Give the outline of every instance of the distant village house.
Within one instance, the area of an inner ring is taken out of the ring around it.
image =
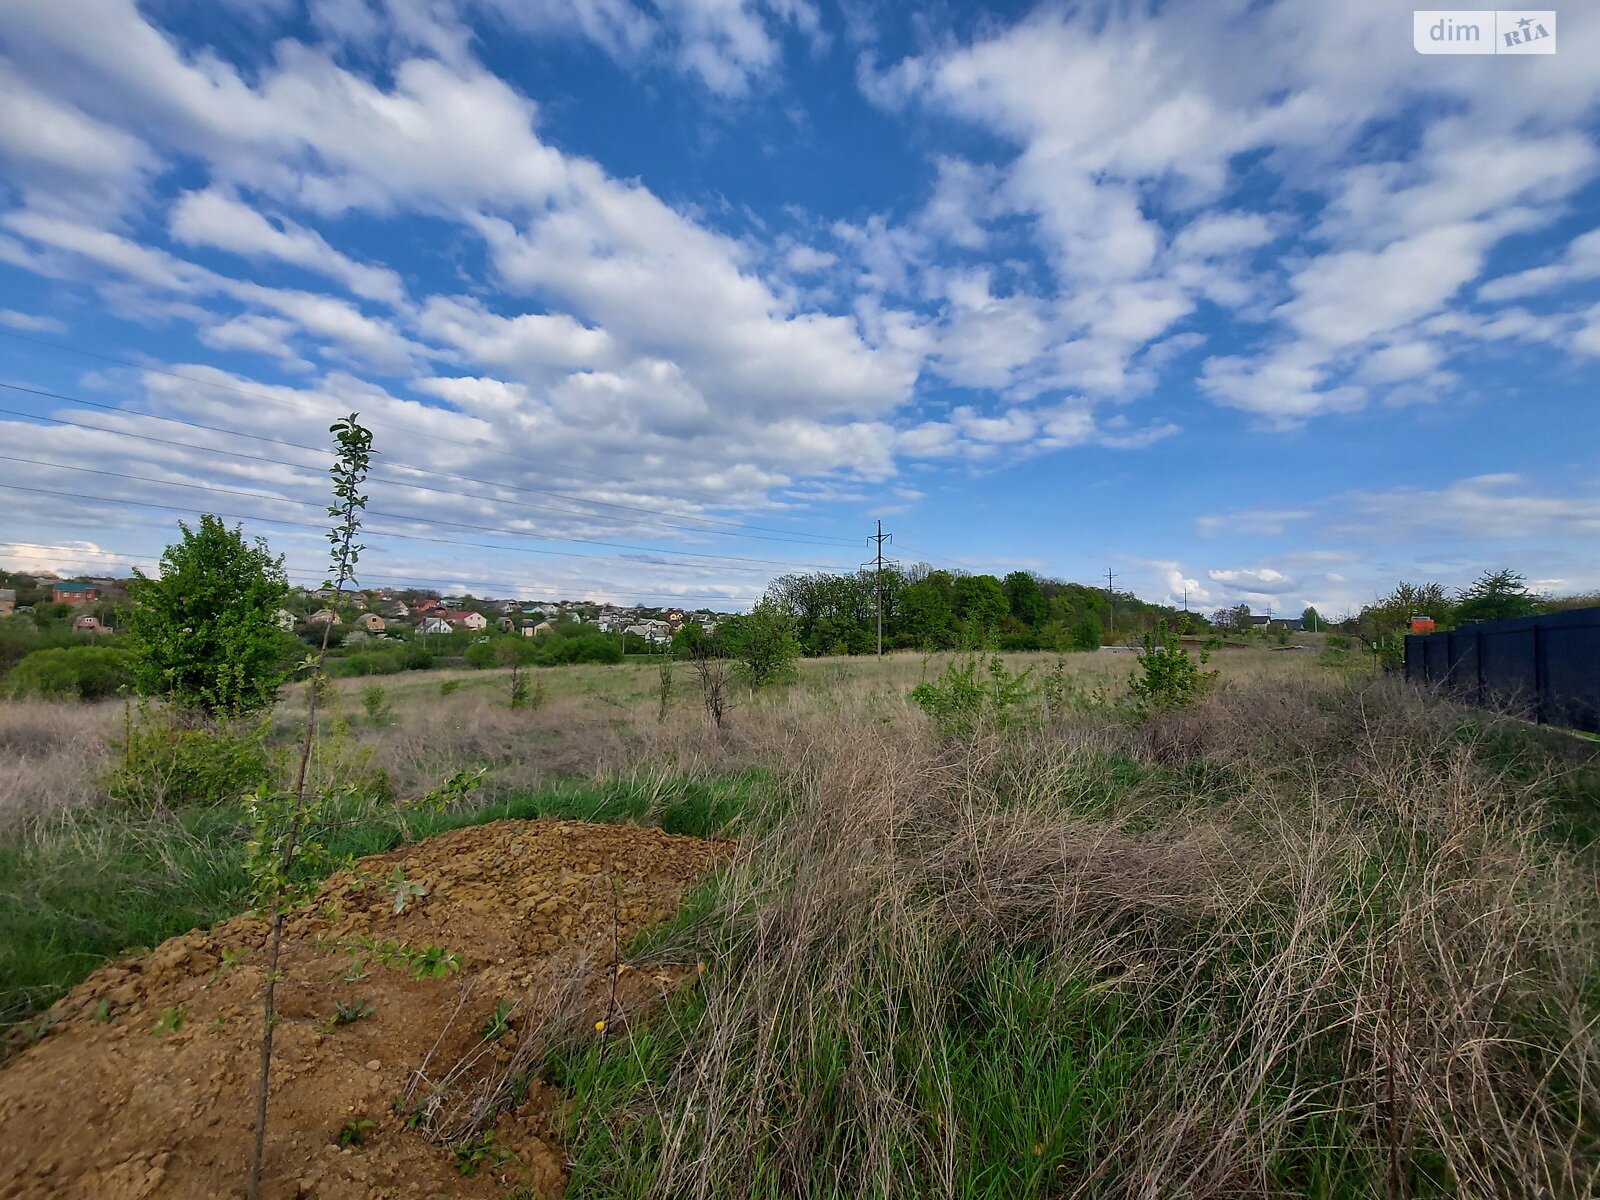
[[[15,589],[0,589],[0,618],[9,617],[15,612]]]
[[[452,626],[457,626],[473,631],[480,631],[487,627],[488,621],[482,614],[474,611],[450,610],[442,613],[443,618]]]
[[[57,583],[52,586],[52,603],[78,605],[91,602],[99,598],[100,592],[98,588],[90,584],[82,583]]]
[[[353,624],[360,629],[370,634],[380,633],[385,630],[387,624],[384,618],[376,613],[368,612],[357,617]]]

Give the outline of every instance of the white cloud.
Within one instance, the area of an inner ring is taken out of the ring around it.
[[[1291,578],[1271,567],[1212,569],[1206,573],[1211,580],[1239,589],[1259,594],[1277,594],[1292,590],[1297,585]]]
[[[1437,369],[1443,360],[1443,351],[1435,344],[1423,341],[1406,341],[1387,346],[1372,353],[1362,364],[1362,376],[1373,383],[1394,383],[1429,375]]]
[[[1377,252],[1355,249],[1318,256],[1292,276],[1295,298],[1279,310],[1279,315],[1308,342],[1330,348],[1344,347],[1407,326],[1439,309],[1480,271],[1495,233],[1484,224],[1458,224],[1432,229],[1392,242]]]
[[[1353,386],[1327,387],[1327,371],[1319,361],[1299,348],[1287,348],[1267,357],[1252,359],[1239,356],[1218,356],[1205,361],[1200,381],[1202,389],[1218,402],[1262,417],[1278,427],[1291,427],[1312,417],[1333,412],[1349,412],[1360,408],[1367,402],[1364,390]]]
[[[0,60],[0,161],[9,165],[12,182],[21,182],[31,205],[69,211],[99,206],[113,212],[123,204],[126,191],[138,183],[153,164],[152,157],[140,138],[94,118],[63,99],[52,95]]]
[[[806,0],[663,0],[650,4],[636,4],[626,0],[479,0],[479,7],[492,12],[513,28],[533,34],[565,33],[586,38],[627,65],[658,57],[720,96],[742,96],[760,79],[775,71],[781,60],[781,40],[790,30],[814,42],[821,36],[818,10]]]
[[[824,271],[834,266],[838,260],[836,255],[810,246],[796,245],[785,254],[784,261],[789,269],[799,274],[813,274]]]
[[[1208,537],[1217,536],[1226,532],[1233,532],[1251,535],[1281,535],[1292,525],[1309,519],[1316,515],[1310,508],[1291,509],[1261,509],[1239,510],[1223,514],[1206,514],[1197,518],[1195,524],[1198,531]]]
[[[56,318],[45,315],[28,313],[10,309],[0,310],[0,324],[25,332],[38,332],[61,333],[66,331],[68,327],[66,323]]]
[[[1589,489],[1587,493],[1560,495],[1527,487],[1527,482],[1515,473],[1495,473],[1466,478],[1440,488],[1406,488],[1353,494],[1341,501],[1340,529],[1349,534],[1379,532],[1386,538],[1398,539],[1465,534],[1473,539],[1514,541],[1551,536],[1589,538],[1600,532],[1600,496]]]
[[[215,189],[187,192],[174,203],[168,221],[173,238],[190,245],[208,246],[230,251],[251,259],[274,258],[335,279],[361,297],[393,304],[403,300],[404,288],[395,271],[359,263],[336,250],[319,235],[282,218],[276,224],[250,206]]]
[[[1489,302],[1530,296],[1572,283],[1600,278],[1600,228],[1581,235],[1572,241],[1560,258],[1550,265],[1530,269],[1490,281],[1479,288],[1479,297]]]
[[[1275,321],[1260,350],[1213,359],[1201,379],[1211,398],[1286,426],[1367,403],[1363,387],[1410,387],[1418,377],[1441,378],[1415,328],[1458,304],[1505,236],[1543,228],[1600,169],[1600,154],[1585,120],[1600,96],[1600,64],[1588,57],[1512,80],[1487,60],[1461,60],[1423,76],[1383,0],[1321,5],[1179,2],[1153,9],[1050,8],[966,45],[955,43],[862,78],[870,97],[886,107],[926,104],[985,128],[1016,147],[995,183],[951,210],[1028,213],[1055,270],[1063,316],[1050,349],[1060,379],[1071,386],[1116,393],[1150,387],[1154,376],[1133,366],[1142,347],[1170,333],[1202,297],[1254,320]],[[1253,168],[1322,203],[1315,217],[1221,208],[1246,153]],[[1556,268],[1481,290],[1486,300],[1588,275],[1589,244]],[[1357,141],[1377,123],[1396,121],[1420,97],[1427,97],[1415,147],[1404,139]],[[954,245],[980,245],[983,226],[971,219],[924,226]],[[1274,263],[1255,263],[1253,254],[1286,243]],[[1600,46],[1600,32],[1583,30],[1584,50]],[[1079,325],[1084,311],[1105,314]]]
[[[201,330],[198,335],[205,344],[219,349],[248,351],[280,359],[295,369],[309,369],[309,364],[294,351],[290,339],[299,329],[295,323],[284,319],[252,314],[244,314]]]

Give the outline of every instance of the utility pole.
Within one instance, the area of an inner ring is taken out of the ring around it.
[[[1114,617],[1114,593],[1111,581],[1116,577],[1108,566],[1106,574],[1107,582],[1106,590],[1108,603],[1108,632],[1114,634],[1115,630]]]
[[[1182,589],[1184,613],[1188,613],[1188,589],[1186,583]]]
[[[882,576],[884,560],[882,551],[884,540],[892,540],[892,534],[883,534],[881,518],[876,523],[877,533],[869,536],[867,540],[875,544],[876,549],[874,561],[875,576],[877,642],[877,653],[880,657],[883,652],[883,591]]]

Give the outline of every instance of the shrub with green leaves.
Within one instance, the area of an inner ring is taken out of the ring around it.
[[[375,726],[386,726],[392,724],[395,718],[394,710],[388,702],[386,694],[382,686],[374,685],[365,689],[362,695],[363,708],[368,721]]]
[[[1142,648],[1130,686],[1137,708],[1142,714],[1190,706],[1215,683],[1219,672],[1201,669],[1209,661],[1210,653],[1202,648],[1196,661],[1181,643],[1181,635],[1187,625],[1174,629],[1164,620],[1159,622],[1156,631],[1144,635]]]
[[[129,720],[121,737],[112,743],[120,761],[104,783],[110,797],[140,813],[198,806],[229,804],[260,787],[272,774],[264,724],[220,723],[198,728],[183,727],[161,716],[143,713],[137,721]]]
[[[133,655],[125,649],[103,646],[71,646],[36,650],[23,657],[7,678],[7,690],[17,698],[35,696],[47,699],[93,701],[108,698],[132,682]]]
[[[938,679],[919,684],[910,694],[911,698],[932,719],[943,736],[960,737],[969,735],[980,726],[1001,727],[1011,722],[1036,692],[1030,682],[1032,667],[1013,674],[998,655],[992,656],[985,665],[979,656],[974,655],[962,661],[952,662]]]
[[[271,705],[285,676],[276,614],[288,592],[281,557],[272,557],[263,539],[248,544],[238,528],[229,529],[220,517],[203,515],[198,530],[180,522],[182,540],[164,551],[158,577],[137,570],[129,589],[135,604],[128,622],[134,650],[134,681],[142,695],[164,698],[177,706],[209,716],[250,714]]]

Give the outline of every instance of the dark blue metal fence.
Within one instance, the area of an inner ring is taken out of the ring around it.
[[[1600,606],[1539,616],[1473,624],[1453,631],[1405,637],[1405,673],[1408,680],[1431,686],[1454,698],[1522,715],[1540,722],[1600,733]]]

